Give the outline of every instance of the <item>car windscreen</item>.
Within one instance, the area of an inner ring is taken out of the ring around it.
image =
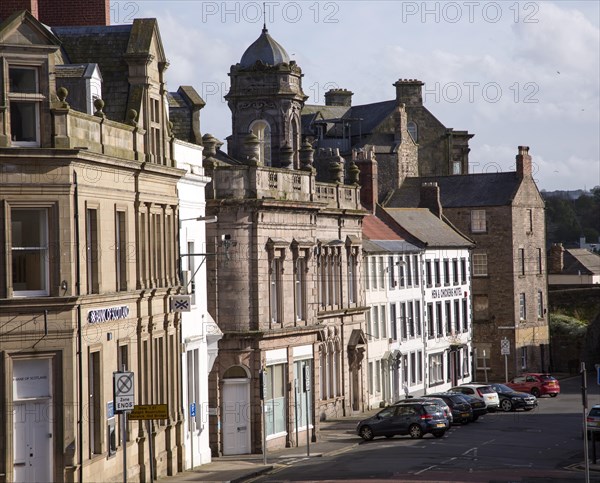
[[[514,390],[503,384],[495,384],[491,386],[496,392],[500,392],[505,393],[515,392]]]
[[[592,417],[600,417],[600,408],[592,408],[590,411],[589,416]]]
[[[549,375],[541,375],[540,377],[542,381],[554,381],[556,380],[553,376]]]
[[[492,387],[486,386],[484,387],[479,387],[477,390],[482,394],[491,394],[495,392]]]

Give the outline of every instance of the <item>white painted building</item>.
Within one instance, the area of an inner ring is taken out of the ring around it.
[[[472,242],[443,220],[443,216],[437,216],[427,208],[386,208],[385,212],[395,220],[406,235],[407,240],[424,249],[421,259],[421,280],[422,298],[420,318],[423,322],[422,332],[423,336],[424,370],[423,384],[416,392],[421,395],[445,391],[455,385],[472,381],[472,327],[470,251],[473,246]]]
[[[409,395],[415,396],[444,391],[457,384],[471,381],[471,343],[472,339],[470,273],[470,250],[474,244],[442,219],[425,208],[398,209],[382,209],[378,207],[375,215],[368,215],[363,222],[363,247],[366,305],[370,307],[366,320],[367,352],[367,405],[372,408],[392,403]]]
[[[206,257],[211,255],[206,253],[206,236],[205,223],[212,221],[205,218],[205,186],[210,180],[204,173],[202,165],[202,146],[177,140],[174,143],[174,156],[177,168],[183,169],[187,172],[178,183],[179,201],[179,220],[180,266],[184,288],[183,292],[191,295],[191,311],[181,313],[182,354],[182,388],[185,419],[184,424],[185,469],[211,462],[211,452],[209,444],[208,411],[208,377],[218,352],[218,342],[223,335],[207,309],[206,276]]]

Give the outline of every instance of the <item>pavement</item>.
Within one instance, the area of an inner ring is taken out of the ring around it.
[[[357,415],[320,422],[320,440],[310,444],[307,452],[306,440],[302,441],[302,433],[297,447],[274,450],[267,453],[267,464],[264,464],[263,454],[224,456],[214,458],[211,462],[173,476],[160,478],[158,483],[197,482],[207,482],[240,483],[267,473],[277,467],[304,461],[310,458],[319,458],[327,456],[334,456],[350,450],[356,446],[362,441],[355,433],[355,428],[358,421],[367,418],[380,410],[376,409]]]

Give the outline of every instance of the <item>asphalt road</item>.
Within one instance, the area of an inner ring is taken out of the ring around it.
[[[477,422],[453,427],[441,440],[429,435],[418,441],[406,436],[397,436],[393,439],[377,438],[370,442],[363,442],[331,457],[316,458],[277,468],[270,474],[253,481],[259,482],[310,481],[361,481],[484,482],[556,483],[585,481],[584,472],[580,469],[583,459],[581,380],[577,377],[561,381],[561,393],[557,398],[543,397],[538,399],[539,407],[531,412],[494,413],[483,416]],[[600,404],[600,388],[590,374],[588,385],[588,405]],[[600,482],[600,472],[592,471],[591,481]],[[598,463],[600,463],[600,444],[598,444]]]

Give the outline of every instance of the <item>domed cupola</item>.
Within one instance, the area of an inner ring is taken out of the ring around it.
[[[283,63],[290,63],[289,56],[283,47],[269,35],[268,31],[265,27],[256,41],[250,45],[244,53],[239,64],[241,68],[248,68],[253,66],[259,61],[266,65],[274,66]]]
[[[228,140],[228,154],[239,161],[274,167],[297,169],[301,168],[299,152],[301,141],[301,111],[307,98],[302,89],[302,71],[295,61],[290,59],[284,48],[272,38],[264,26],[260,36],[245,51],[239,63],[231,66],[229,75],[231,80],[229,92],[225,96],[232,113],[232,133]],[[253,133],[258,142],[257,159],[250,159],[246,143],[249,131]],[[292,152],[290,165],[290,147]]]

